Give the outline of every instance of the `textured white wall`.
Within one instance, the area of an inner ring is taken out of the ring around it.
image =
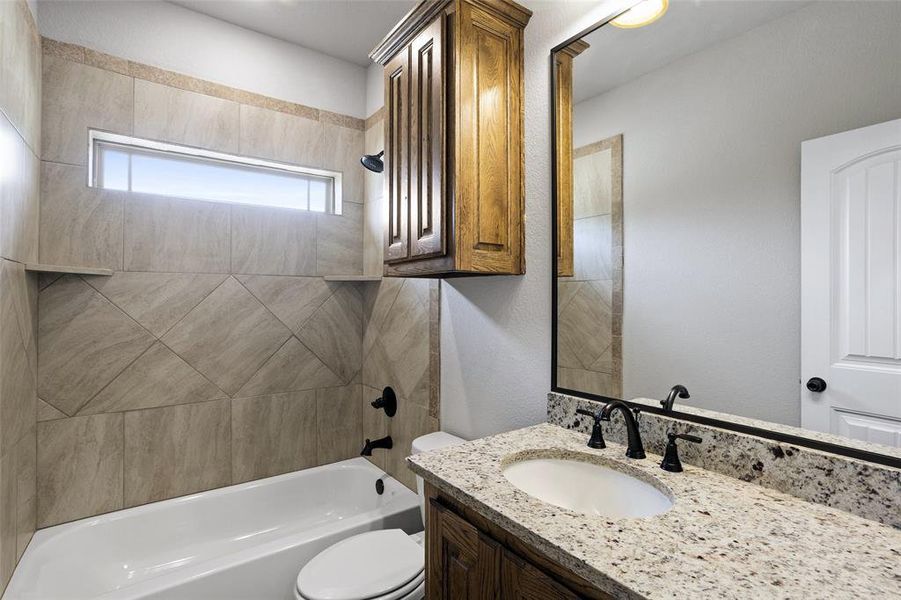
[[[800,143],[804,140],[901,117],[901,2],[826,2],[814,4],[676,62],[575,107],[574,141],[577,146],[624,133],[624,397],[662,397],[674,383],[684,383],[693,394],[689,404],[798,426],[800,415]]]
[[[374,63],[366,70],[366,116],[369,117],[384,105],[384,70],[381,65]]]
[[[106,53],[230,86],[305,105],[362,118],[366,118],[366,70],[358,65],[239,27],[176,5],[154,0],[128,1],[68,1],[38,0],[38,21],[42,35],[56,40],[82,45]]]
[[[551,301],[550,250],[551,194],[550,49],[600,19],[622,3],[608,2],[522,2],[535,13],[525,32],[525,149],[527,274],[521,277],[499,277],[447,280],[442,283],[441,326],[441,424],[443,429],[466,438],[477,437],[545,421],[546,395],[550,388]]]

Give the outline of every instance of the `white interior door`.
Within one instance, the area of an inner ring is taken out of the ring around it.
[[[803,142],[801,203],[802,229],[802,347],[801,366],[802,427],[901,448],[901,119]],[[810,391],[807,384],[814,376],[826,381],[823,392]]]

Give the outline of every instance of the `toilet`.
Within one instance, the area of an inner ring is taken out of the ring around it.
[[[399,529],[387,529],[361,533],[338,542],[321,552],[303,567],[297,576],[294,594],[295,600],[421,600],[425,594],[425,564],[424,531],[410,535]],[[412,453],[416,454],[463,443],[465,440],[444,432],[435,432],[415,439],[412,443]],[[425,524],[425,502],[422,478],[416,476],[422,519]]]

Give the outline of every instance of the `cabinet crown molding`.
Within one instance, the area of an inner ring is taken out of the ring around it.
[[[385,66],[395,54],[409,43],[411,39],[440,13],[452,5],[457,5],[464,2],[485,9],[498,17],[520,27],[525,27],[533,14],[530,10],[511,0],[421,0],[413,9],[404,16],[398,24],[394,26],[382,41],[370,52],[369,56],[375,63]]]

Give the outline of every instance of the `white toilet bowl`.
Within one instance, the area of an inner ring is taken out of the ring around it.
[[[409,535],[399,528],[361,533],[336,543],[320,553],[302,568],[297,577],[294,595],[296,600],[421,600],[425,594],[425,553],[423,532]],[[462,439],[443,432],[437,432],[416,438],[412,444],[412,454],[464,443]],[[422,480],[417,476],[417,484],[423,521],[425,517],[425,503]]]

